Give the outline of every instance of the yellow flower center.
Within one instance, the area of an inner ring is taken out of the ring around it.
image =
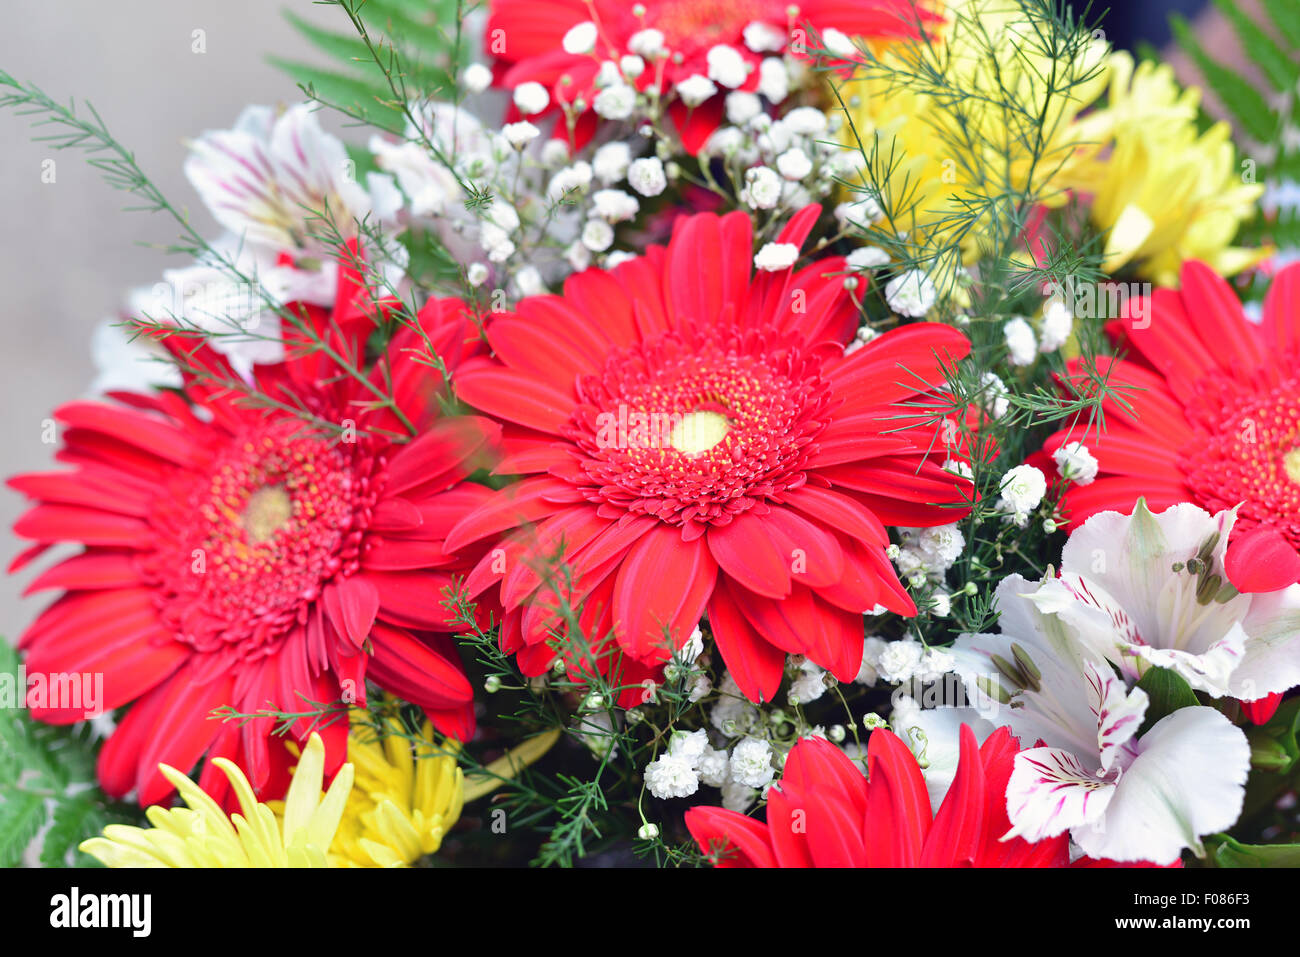
[[[697,411],[686,414],[673,428],[669,437],[669,445],[687,455],[697,455],[706,452],[714,447],[724,439],[730,430],[730,422],[723,414],[711,411]]]
[[[255,542],[262,542],[271,538],[275,532],[286,525],[292,516],[292,501],[284,486],[275,485],[261,488],[250,496],[243,516],[243,524],[251,540]]]
[[[1293,483],[1300,484],[1300,446],[1286,453],[1283,457],[1283,463],[1284,469],[1288,477]]]

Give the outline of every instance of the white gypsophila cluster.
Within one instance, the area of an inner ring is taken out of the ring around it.
[[[779,175],[768,167],[758,166],[746,171],[743,189],[740,194],[741,202],[754,209],[770,210],[776,207],[780,202],[784,185]]]
[[[591,21],[583,21],[568,30],[562,40],[562,46],[565,52],[574,55],[583,55],[591,53],[595,48],[598,36],[597,25]]]
[[[876,195],[869,192],[858,193],[856,199],[841,203],[834,208],[834,215],[841,229],[864,231],[869,229],[884,216],[884,211]],[[849,153],[850,156],[861,156],[856,153]]]
[[[546,279],[555,282],[570,270],[558,251],[575,239],[581,227],[581,209],[569,203],[582,196],[591,181],[591,166],[581,161],[555,171],[569,160],[566,146],[555,140],[543,140],[536,125],[527,120],[505,125],[499,133],[486,128],[468,111],[447,103],[413,104],[404,139],[396,141],[377,135],[368,144],[377,165],[395,177],[405,199],[401,214],[434,234],[456,260],[464,262],[482,258],[495,266],[495,277],[503,287],[533,287],[528,278],[511,281],[515,272],[530,266]],[[469,190],[491,198],[491,202],[471,204]]]
[[[919,642],[909,638],[889,642],[876,658],[875,669],[879,678],[885,682],[897,684],[913,678],[916,674],[925,652],[924,646]]]
[[[1027,525],[1030,514],[1040,505],[1047,491],[1046,476],[1037,468],[1030,465],[1019,465],[1008,471],[1002,480],[997,508],[1018,526],[1023,528]]]
[[[721,787],[722,804],[725,809],[740,813],[744,813],[753,805],[759,794],[757,789],[740,783],[729,777]]]
[[[858,350],[880,335],[878,331],[867,325],[863,325],[858,328],[853,339],[845,347],[845,355],[848,355]]]
[[[912,677],[924,682],[929,682],[937,680],[954,669],[956,665],[956,661],[953,655],[945,649],[927,647],[923,653]]]
[[[584,225],[581,237],[582,244],[593,252],[603,252],[610,248],[614,240],[614,232],[609,223],[602,219],[593,218],[588,220]]]
[[[513,283],[514,288],[518,295],[525,297],[541,295],[546,292],[545,282],[539,270],[531,266],[524,266],[515,275]]]
[[[593,102],[593,110],[605,120],[628,120],[637,109],[638,95],[635,88],[625,83],[614,83],[597,92]]]
[[[493,78],[491,69],[480,63],[472,63],[465,67],[461,74],[461,82],[470,93],[478,94],[488,89],[491,85]]]
[[[1006,415],[1009,409],[1009,392],[1004,382],[994,372],[985,372],[981,379],[981,390],[978,400],[981,406],[988,415],[995,420],[1000,419]]]
[[[602,145],[594,152],[591,163],[594,175],[598,181],[607,186],[620,182],[626,175],[633,158],[631,147],[625,141],[617,140]]]
[[[889,254],[882,248],[878,246],[865,246],[856,249],[849,253],[846,259],[847,266],[855,271],[866,272],[887,264],[890,260]]]
[[[1039,331],[1039,350],[1044,353],[1055,352],[1065,345],[1072,333],[1073,325],[1073,317],[1069,309],[1059,299],[1053,298],[1045,304]]]
[[[660,799],[681,798],[694,794],[699,788],[700,778],[690,759],[681,754],[675,754],[670,751],[660,755],[644,769],[644,780],[647,788],[653,796]]]
[[[596,758],[614,758],[619,754],[613,720],[609,710],[596,710],[577,715],[572,729]]]
[[[770,783],[775,775],[775,769],[772,763],[773,751],[769,742],[761,738],[747,737],[732,748],[730,760],[730,777],[735,783],[752,788],[761,788]]]
[[[543,112],[550,104],[550,95],[543,84],[534,81],[530,81],[522,84],[513,90],[513,102],[520,112],[526,115],[533,115]]]
[[[703,633],[701,627],[697,624],[693,629],[686,642],[675,652],[675,657],[684,663],[693,664],[704,651]]]
[[[957,459],[947,459],[943,464],[942,468],[946,472],[972,481],[975,475],[970,464],[964,461]]]
[[[721,86],[730,89],[736,89],[746,82],[748,74],[748,64],[741,52],[728,45],[722,44],[713,46],[706,54],[708,77]]]
[[[1016,316],[1006,322],[1003,328],[1004,340],[1008,354],[1008,362],[1014,366],[1029,366],[1036,360],[1038,344],[1032,327],[1024,317]]]
[[[1058,474],[1063,478],[1079,485],[1088,485],[1094,481],[1099,471],[1099,463],[1086,446],[1076,440],[1064,444],[1051,455],[1057,465]]]
[[[515,123],[507,124],[502,127],[502,135],[511,146],[517,150],[521,149],[538,137],[541,131],[533,123],[526,121],[521,121]]]
[[[724,102],[725,114],[728,122],[735,126],[741,126],[763,111],[763,104],[761,98],[756,94],[743,91],[734,91],[726,95]]]
[[[683,103],[690,108],[699,106],[718,92],[718,86],[707,77],[699,74],[693,74],[675,85],[675,91]]]
[[[805,658],[797,666],[794,678],[787,693],[787,699],[792,706],[808,704],[823,696],[828,691],[826,680],[828,672]]]
[[[865,687],[873,687],[880,677],[876,667],[879,662],[880,657],[889,643],[878,636],[868,635],[865,639],[859,673],[854,677],[854,682]]]
[[[937,301],[937,289],[925,272],[917,269],[910,269],[893,278],[886,284],[885,293],[887,303],[894,312],[912,318],[921,318],[928,314]]]
[[[830,196],[837,187],[837,180],[853,172],[860,154],[846,149],[827,136],[843,121],[837,117],[829,120],[823,112],[811,107],[796,107],[776,118],[763,103],[763,86],[756,92],[734,91],[725,96],[727,123],[713,132],[700,155],[724,159],[734,181],[742,184],[739,200],[751,209],[800,208],[816,199]]]
[[[754,257],[754,267],[760,271],[778,271],[790,268],[799,258],[799,247],[790,243],[783,243],[771,242],[764,245]]]
[[[930,601],[929,610],[930,614],[939,617],[947,617],[951,612],[951,595],[945,591],[939,590],[934,590],[929,594]]]
[[[700,756],[697,768],[701,783],[709,787],[722,788],[730,778],[730,757],[726,750],[718,749],[706,745]]]
[[[960,527],[955,524],[917,529],[900,529],[903,539],[895,562],[902,576],[919,584],[925,581],[940,582],[965,549],[966,541]]]
[[[633,219],[639,211],[640,203],[635,197],[624,191],[615,189],[601,189],[592,194],[592,215],[609,223],[625,222]]]
[[[759,719],[759,710],[745,698],[734,678],[727,671],[718,690],[720,696],[710,711],[709,721],[712,726],[724,735],[731,738],[743,736],[757,724]]]
[[[656,157],[645,157],[633,161],[629,167],[627,177],[629,183],[636,192],[645,197],[653,197],[662,194],[667,186],[667,178],[665,168],[661,160]]]

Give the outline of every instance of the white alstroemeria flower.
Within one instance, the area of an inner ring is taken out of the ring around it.
[[[1006,794],[1012,834],[1033,842],[1069,831],[1075,843],[1090,857],[1169,864],[1187,847],[1203,855],[1201,836],[1231,827],[1241,812],[1251,751],[1244,734],[1217,710],[1205,707],[1181,707],[1138,737],[1149,703],[1144,690],[1128,687],[1091,644],[1055,615],[1044,614],[1031,598],[1040,586],[1016,575],[1003,580],[997,591],[1001,634],[961,635],[953,650],[969,694],[994,711],[993,724],[1007,725],[1023,743],[1040,742],[1017,756]]]
[[[100,396],[112,391],[126,391],[148,393],[157,388],[178,388],[183,384],[180,371],[160,345],[147,337],[134,335],[121,318],[113,317],[100,322],[93,331],[91,341],[91,355],[96,374],[88,390],[92,396]]]
[[[381,136],[373,136],[368,146],[380,168],[393,174],[406,197],[410,214],[419,218],[459,214],[469,220],[463,209],[463,191],[448,163],[470,180],[489,176],[503,163],[513,165],[515,160],[494,149],[493,138],[472,114],[451,104],[430,102],[418,109],[419,127],[408,122],[404,141],[394,142]],[[426,138],[447,162],[440,162],[425,143]]]
[[[1043,613],[1054,613],[1119,667],[1125,677],[1137,681],[1151,666],[1174,670],[1194,688],[1214,696],[1253,700],[1300,685],[1300,583],[1269,593],[1239,594],[1228,582],[1223,562],[1236,514],[1235,509],[1213,515],[1187,502],[1153,515],[1140,498],[1131,516],[1112,511],[1095,514],[1073,533],[1063,550],[1060,577],[1045,581],[1033,598]]]
[[[220,224],[248,243],[263,245],[278,251],[306,250],[321,253],[328,247],[316,238],[323,234],[322,218],[328,214],[338,232],[347,237],[356,235],[356,222],[370,216],[375,205],[370,192],[356,180],[354,166],[340,140],[324,132],[310,104],[297,104],[277,116],[269,107],[253,106],[246,108],[231,130],[207,131],[194,141],[184,167],[187,177]]]
[[[320,261],[319,268],[303,269],[280,264],[268,247],[243,243],[234,234],[225,234],[210,244],[213,251],[187,267],[164,270],[161,281],[132,291],[126,309],[133,318],[202,332],[213,349],[228,357],[236,371],[247,376],[254,364],[280,362],[284,356],[280,319],[274,309],[292,301],[328,306],[334,302],[337,289],[337,263],[330,259]],[[249,281],[244,282],[226,267],[230,264]]]

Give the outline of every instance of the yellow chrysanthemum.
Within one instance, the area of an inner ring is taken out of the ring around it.
[[[988,202],[1025,197],[1047,205],[1064,200],[1061,176],[1073,161],[1082,136],[1074,121],[1079,111],[1095,100],[1105,86],[1103,41],[1080,42],[1070,63],[1053,62],[1038,32],[1050,29],[1013,0],[958,0],[945,5],[945,22],[931,43],[909,42],[875,49],[878,63],[865,65],[840,89],[854,127],[845,126],[844,143],[855,149],[854,130],[868,156],[874,153],[873,172],[884,179],[881,204],[892,216],[879,226],[905,234],[918,260],[958,249],[967,264],[980,257],[982,239],[994,214]],[[936,263],[939,272],[954,269],[956,262]]]
[[[463,775],[453,755],[441,752],[432,742],[432,728],[426,721],[422,740],[414,744],[402,734],[399,721],[387,719],[388,733],[381,737],[374,727],[358,722],[355,716],[347,748],[349,760],[356,770],[356,784],[349,799],[331,854],[336,866],[406,866],[438,850],[444,836],[460,817],[465,792]]]
[[[1265,186],[1243,182],[1226,121],[1198,135],[1196,121],[1200,92],[1197,88],[1179,89],[1170,66],[1144,62],[1136,65],[1128,53],[1114,52],[1109,58],[1109,104],[1076,124],[1083,137],[1096,145],[1067,173],[1067,185],[1094,196],[1091,211],[1093,225],[1106,232],[1105,267],[1112,272],[1132,262],[1139,274],[1161,285],[1176,285],[1179,268],[1186,259],[1201,259],[1222,275],[1232,275],[1266,258],[1273,250],[1230,247],[1241,224],[1251,217]]]
[[[164,764],[159,768],[189,807],[164,808],[154,805],[145,812],[153,828],[116,825],[106,826],[103,836],[82,842],[81,849],[110,867],[232,868],[249,867],[329,867],[328,855],[353,785],[353,766],[344,765],[322,798],[325,751],[319,735],[313,734],[298,763],[279,817],[268,805],[258,802],[244,773],[226,758],[213,759],[229,780],[243,812],[228,816],[217,803],[184,774]]]

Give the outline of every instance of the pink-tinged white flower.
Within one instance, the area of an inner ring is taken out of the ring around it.
[[[1058,616],[1043,613],[1031,597],[1041,586],[1012,575],[999,585],[1000,634],[962,635],[954,649],[968,692],[994,710],[993,724],[1009,726],[1014,736],[1039,745],[1018,755],[1006,792],[1012,835],[1032,842],[1067,832],[1088,857],[1169,864],[1187,847],[1203,855],[1201,836],[1231,827],[1241,812],[1251,752],[1244,734],[1216,709],[1188,706],[1165,716],[1139,737],[1149,702],[1145,692],[1128,684]]]
[[[330,258],[308,268],[294,267],[268,248],[247,244],[229,232],[211,243],[210,250],[190,266],[164,271],[160,282],[134,289],[127,302],[127,313],[131,318],[203,333],[210,346],[229,359],[234,370],[247,377],[254,365],[281,362],[284,356],[280,319],[275,309],[293,301],[324,306],[334,302],[338,281],[337,262]]]
[[[1213,515],[1188,502],[1154,515],[1140,498],[1131,516],[1112,511],[1095,514],[1073,533],[1063,550],[1060,577],[1046,580],[1033,598],[1041,612],[1054,614],[1120,669],[1122,676],[1136,681],[1151,667],[1169,668],[1182,676],[1191,687],[1217,697],[1229,696],[1250,701],[1300,685],[1300,583],[1274,591],[1240,594],[1229,582],[1225,561],[1236,516],[1235,509]]]
[[[161,346],[145,338],[134,335],[125,325],[125,317],[108,317],[95,326],[91,339],[91,357],[96,375],[88,389],[90,396],[99,397],[114,391],[146,392],[161,388],[177,388],[181,383],[180,372]]]
[[[336,230],[346,239],[356,235],[358,221],[394,214],[395,190],[387,177],[370,173],[365,188],[355,179],[355,166],[338,139],[324,132],[310,104],[298,104],[277,115],[270,107],[252,106],[245,109],[232,129],[208,131],[191,144],[191,154],[185,164],[186,175],[218,222],[245,242],[266,246],[278,252],[331,253],[329,245],[320,239]],[[333,229],[324,228],[326,218],[333,223]]]

